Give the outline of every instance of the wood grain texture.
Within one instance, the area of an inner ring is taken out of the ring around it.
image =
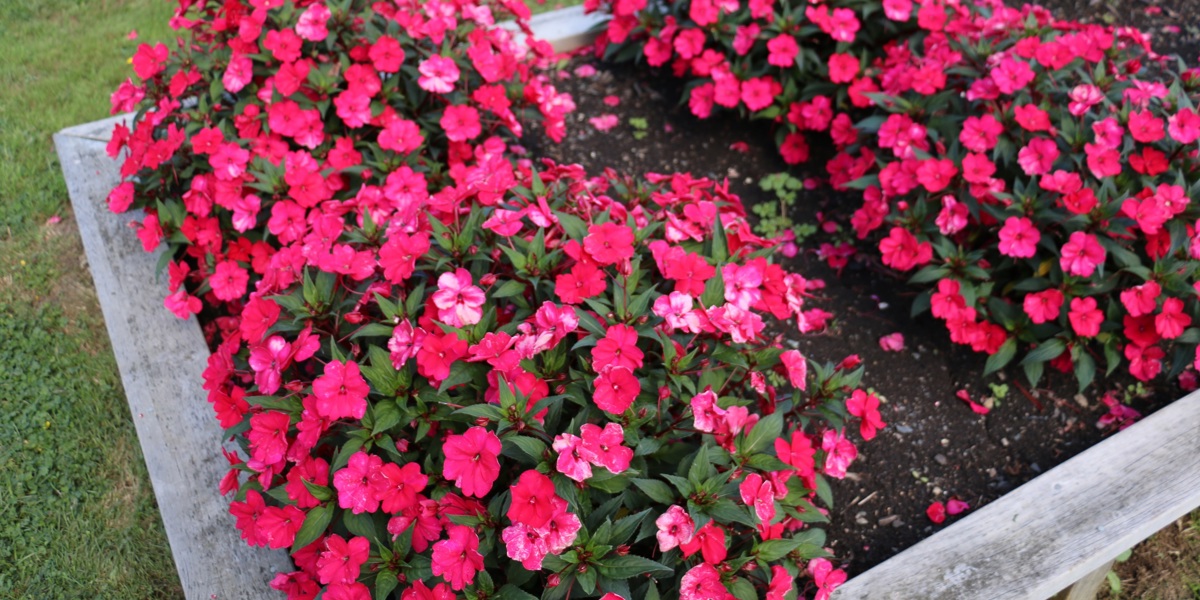
[[[1200,392],[1194,392],[1055,468],[885,562],[852,579],[833,594],[833,600],[921,599],[926,600],[997,600],[1016,599],[1045,600],[1106,564],[1120,554],[1200,505]]]
[[[536,15],[530,19],[529,26],[535,37],[548,42],[556,52],[570,52],[591,43],[596,37],[595,27],[607,20],[607,16],[597,13],[585,14],[582,6],[574,6]],[[500,24],[508,29],[517,30],[516,26],[509,22]],[[523,43],[524,35],[518,32],[517,41]]]
[[[282,597],[267,585],[276,572],[293,570],[286,553],[248,547],[241,539],[228,512],[228,501],[219,495],[218,483],[229,467],[221,452],[222,432],[202,389],[202,375],[209,353],[196,319],[178,320],[162,306],[167,282],[155,278],[157,255],[146,254],[128,224],[134,215],[112,215],[104,204],[108,192],[118,181],[118,164],[105,155],[105,139],[114,119],[69,129],[55,136],[56,146],[126,395],[180,579],[187,598],[198,600],[251,600]]]

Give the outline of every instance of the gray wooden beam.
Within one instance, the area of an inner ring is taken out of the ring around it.
[[[285,552],[248,547],[240,538],[228,509],[228,500],[220,497],[217,484],[230,467],[220,452],[223,434],[200,385],[209,352],[195,318],[180,321],[162,306],[167,282],[155,278],[157,256],[144,252],[128,224],[135,216],[110,214],[104,203],[108,192],[118,181],[118,164],[105,155],[105,143],[115,119],[64,130],[54,138],[127,399],[184,592],[190,600],[280,598],[268,585],[275,572],[293,569]]]
[[[1044,600],[1099,570],[1123,552],[1200,505],[1200,392],[1194,392],[1109,438],[894,557],[847,582],[832,595],[833,600],[921,599],[926,600],[998,600],[1015,599]]]

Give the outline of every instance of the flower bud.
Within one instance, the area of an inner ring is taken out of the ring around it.
[[[474,422],[476,426],[482,427],[486,427],[489,423],[489,419],[481,416],[476,418]]]
[[[409,441],[406,439],[398,439],[395,443],[396,448],[398,452],[403,453],[407,451],[409,446]]]
[[[658,400],[663,401],[669,399],[671,395],[670,387],[664,385],[659,389],[658,394]]]
[[[363,319],[363,315],[358,312],[352,312],[346,314],[343,318],[349,323],[353,324],[357,324],[361,323]]]
[[[546,586],[547,588],[551,588],[556,587],[561,584],[560,576],[557,574],[550,574],[547,579]]]
[[[615,553],[619,556],[625,556],[629,554],[630,550],[630,546],[625,544],[621,544],[615,549]]]
[[[480,283],[484,286],[490,286],[494,285],[497,279],[495,275],[491,273],[487,273],[481,277]]]

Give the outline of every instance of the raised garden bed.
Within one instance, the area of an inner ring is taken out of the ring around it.
[[[795,262],[802,272],[829,282],[821,302],[858,317],[822,338],[801,340],[805,354],[832,361],[857,351],[874,367],[867,382],[890,400],[883,416],[891,427],[883,439],[864,446],[860,464],[870,467],[838,485],[832,548],[859,572],[933,532],[923,519],[924,506],[953,495],[979,506],[1096,442],[1101,435],[1092,425],[1103,411],[1095,400],[1078,405],[1065,378],[1026,396],[1014,390],[986,417],[979,417],[952,397],[956,389],[967,388],[976,399],[988,392],[970,387],[980,381],[983,362],[949,346],[932,323],[910,323],[898,282],[864,270],[839,277],[805,253]],[[161,309],[161,286],[153,280],[154,259],[143,255],[124,225],[128,218],[103,212],[103,196],[115,180],[115,166],[102,155],[111,121],[66,130],[56,138],[110,332],[182,580],[189,597],[259,597],[266,594],[267,573],[287,568],[285,556],[245,548],[230,525],[216,485],[227,466],[214,449],[220,434],[198,387],[207,350],[194,321],[178,322]],[[1196,481],[1154,467],[1145,470],[1173,483],[1154,487],[1156,501],[1140,501],[1141,487],[1113,474],[1166,462],[1195,474],[1194,467],[1167,459],[1194,455],[1193,396],[1000,500],[850,584],[836,597],[910,597],[892,573],[907,572],[924,596],[933,572],[945,574],[946,597],[1000,597],[969,586],[1000,581],[988,576],[1013,569],[1011,561],[987,564],[963,549],[974,540],[979,557],[1012,538],[983,538],[978,530],[994,531],[1020,505],[1045,521],[1029,521],[1032,532],[1012,528],[1003,534],[1046,542],[1052,539],[1037,523],[1059,523],[1063,548],[1047,550],[1045,568],[1008,582],[1030,599],[1058,590],[1111,560],[1111,556],[1198,504]],[[699,175],[729,176],[748,204],[755,202],[757,177],[779,169],[766,133],[734,122],[699,122],[664,111],[663,92],[625,72],[601,68],[599,77],[574,77],[571,90],[582,107],[568,142],[561,147],[533,147],[533,152],[593,167],[613,166],[626,171],[691,171]],[[561,28],[559,51],[581,41],[578,8],[543,17]],[[1113,503],[1061,502],[1077,520],[1042,511],[1054,492],[1073,498],[1109,499],[1115,484],[1123,484]],[[621,110],[621,127],[607,133],[593,132],[584,119]],[[880,336],[903,331],[909,348],[902,354],[884,353],[876,344]],[[797,207],[797,213],[836,209],[834,198],[814,193]],[[166,356],[178,370],[179,356],[189,356],[194,373],[169,371]],[[1098,537],[1091,517],[1113,513],[1106,530]],[[1137,405],[1146,412],[1164,404],[1169,393]],[[1159,445],[1144,455],[1130,455],[1127,445],[1143,448],[1153,440]],[[620,109],[603,108],[601,98],[613,94],[621,100]],[[1093,480],[1080,479],[1099,465],[1113,469]],[[725,150],[731,141],[747,141],[747,151]],[[646,126],[634,128],[627,117],[646,117]],[[229,576],[229,565],[251,565]],[[161,336],[173,340],[171,348],[158,345]],[[926,566],[915,575],[905,565]],[[1157,439],[1154,431],[1178,432]],[[940,566],[931,556],[949,555]]]

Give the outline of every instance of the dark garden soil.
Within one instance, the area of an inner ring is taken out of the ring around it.
[[[1095,425],[1106,408],[1098,401],[1104,391],[1117,390],[1123,395],[1133,380],[1117,376],[1077,396],[1073,377],[1049,372],[1038,390],[1025,390],[1013,374],[983,378],[984,357],[950,343],[943,325],[929,317],[909,318],[912,289],[878,265],[868,248],[839,275],[815,255],[818,234],[796,258],[786,260],[792,270],[827,283],[816,305],[835,313],[836,321],[827,333],[800,337],[794,330],[785,332],[810,359],[835,362],[852,353],[861,356],[868,369],[864,383],[887,399],[881,411],[888,426],[873,441],[860,443],[860,455],[845,480],[834,483],[835,503],[828,529],[830,547],[853,576],[941,529],[924,516],[930,502],[956,497],[978,508],[1108,436]],[[595,76],[565,78],[559,87],[573,95],[578,106],[564,143],[530,148],[532,155],[579,163],[595,175],[608,166],[627,173],[684,171],[728,181],[749,207],[757,202],[776,201],[756,185],[765,175],[786,170],[777,154],[768,123],[748,122],[729,114],[700,122],[678,103],[680,89],[670,78],[639,69],[576,58],[565,72],[570,73],[581,63],[595,66]],[[802,193],[791,216],[798,223],[816,223],[818,212],[845,219],[856,206],[856,200],[825,188]],[[997,395],[988,384],[1009,384],[1007,394],[994,400],[990,414],[978,415],[954,395],[965,388],[975,400]],[[1182,395],[1173,386],[1129,403],[1145,414]],[[904,334],[907,348],[901,352],[884,352],[878,338],[896,332]],[[617,114],[620,124],[607,132],[598,131],[587,119],[606,114]],[[811,167],[796,176],[817,175],[827,155],[815,149]],[[614,108],[603,101],[610,95],[620,100]],[[645,119],[645,127],[634,127],[629,120]],[[746,143],[739,151],[730,148],[734,142]]]

